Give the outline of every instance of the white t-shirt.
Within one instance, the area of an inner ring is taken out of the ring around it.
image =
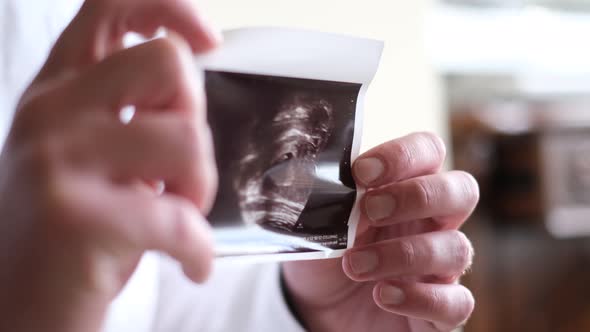
[[[267,331],[298,332],[304,331],[292,316],[283,298],[280,286],[279,269],[277,264],[255,265],[239,265],[217,262],[211,279],[204,285],[194,285],[184,277],[178,265],[170,259],[157,253],[148,253],[143,258],[137,270],[124,290],[111,306],[104,328],[104,332],[166,332],[170,331],[181,332],[226,332],[230,331],[261,332]],[[56,38],[73,16],[81,4],[81,0],[0,0],[0,42],[2,49],[0,53],[0,141],[4,139],[9,128],[15,105],[20,95],[42,64]]]

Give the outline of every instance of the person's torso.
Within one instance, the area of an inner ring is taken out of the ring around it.
[[[5,138],[8,133],[16,105],[20,96],[41,66],[58,36],[75,14],[82,1],[76,0],[30,1],[16,0],[0,0],[0,44],[2,48],[0,52],[0,144],[3,144]],[[158,257],[153,254],[147,254],[142,261],[133,277],[119,297],[112,303],[104,330],[106,332],[125,331],[150,332],[152,320],[156,312],[158,280]]]

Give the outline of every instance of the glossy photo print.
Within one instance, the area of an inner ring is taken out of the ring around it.
[[[226,32],[224,45],[220,50],[197,59],[197,65],[203,67],[207,104],[207,115],[212,131],[219,174],[219,188],[214,206],[208,217],[214,229],[217,257],[262,260],[314,259],[336,257],[352,245],[358,220],[357,189],[352,176],[351,164],[358,154],[364,93],[376,70],[382,45],[376,41],[301,30],[269,28],[249,28]]]
[[[220,178],[220,185],[216,203],[209,218],[215,228],[224,228],[229,232],[242,230],[242,237],[234,240],[238,247],[240,241],[245,245],[269,232],[298,238],[332,250],[346,248],[349,217],[355,201],[356,191],[351,172],[351,152],[353,140],[355,113],[360,84],[208,71],[206,75],[208,118],[212,128]],[[312,250],[309,246],[301,247],[301,242],[287,243],[279,252]],[[262,251],[275,249],[261,248]]]

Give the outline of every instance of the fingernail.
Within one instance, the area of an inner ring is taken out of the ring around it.
[[[378,257],[375,251],[370,250],[366,251],[358,251],[354,252],[349,255],[349,264],[353,273],[359,275],[369,273],[377,269],[378,263]]]
[[[379,294],[381,302],[386,305],[398,305],[402,304],[405,300],[405,296],[404,292],[400,288],[390,285],[383,285],[380,290]]]
[[[384,171],[384,167],[383,163],[380,159],[371,157],[358,160],[354,165],[354,169],[355,175],[359,180],[365,184],[369,184],[375,181],[381,176]]]
[[[387,194],[383,194],[377,195],[368,196],[365,203],[365,207],[366,213],[370,220],[374,221],[378,221],[386,218],[391,216],[394,210],[395,206],[395,201],[391,195]]]

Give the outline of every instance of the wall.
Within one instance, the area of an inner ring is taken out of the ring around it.
[[[357,1],[339,0],[302,0],[296,1],[262,0],[239,1],[235,0],[201,0],[196,2],[208,17],[221,28],[230,28],[255,25],[300,27],[374,38],[385,40],[386,46],[380,69],[367,96],[363,150],[384,141],[416,130],[430,130],[446,136],[446,119],[442,111],[437,80],[428,60],[424,45],[424,19],[433,6],[430,0],[414,0],[400,1],[372,0]]]

